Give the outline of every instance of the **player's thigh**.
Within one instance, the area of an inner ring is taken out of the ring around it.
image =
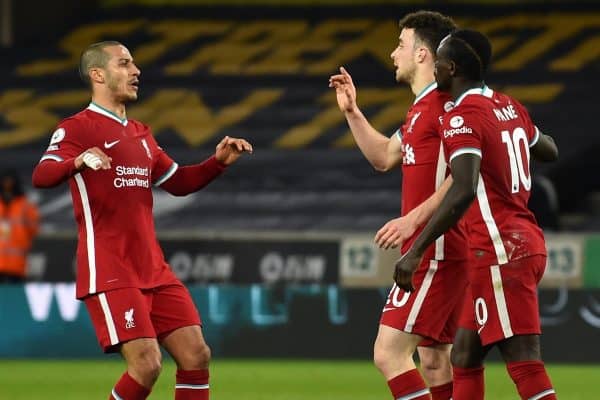
[[[181,282],[177,281],[172,284],[158,287],[152,290],[152,299],[151,319],[159,341],[162,343],[164,339],[177,329],[190,326],[201,326],[201,321],[200,316],[191,296],[186,287]]]
[[[491,346],[483,346],[477,331],[461,327],[457,330],[453,346],[451,352],[451,361],[454,366],[465,368],[472,368],[481,366]]]
[[[122,288],[89,296],[84,299],[85,304],[88,311],[99,342],[105,352],[117,352],[121,344],[140,338],[157,338],[151,319],[149,305],[149,296],[136,288]]]
[[[160,370],[162,358],[158,342],[155,338],[139,338],[123,343],[120,347],[120,351],[128,366],[132,366],[141,370],[158,372]]]
[[[380,324],[374,347],[374,353],[375,359],[388,358],[393,359],[410,357],[411,358],[418,345],[423,339],[421,336],[405,332],[386,325]]]
[[[450,364],[450,357],[452,346],[451,344],[439,343],[425,346],[419,345],[417,349],[420,361],[422,367],[430,369],[440,369],[448,367]]]
[[[536,360],[541,360],[540,339],[540,335],[517,335],[498,343],[499,350],[503,358],[506,363],[513,362]]]

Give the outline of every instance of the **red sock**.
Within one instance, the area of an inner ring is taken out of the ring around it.
[[[110,400],[145,400],[148,396],[152,390],[146,388],[137,382],[126,372],[120,377],[120,380],[116,384],[111,393]]]
[[[454,366],[453,369],[453,393],[452,400],[484,400],[484,366],[473,368],[461,368]]]
[[[430,387],[430,391],[432,400],[449,400],[452,398],[453,386],[453,382],[451,381],[443,385],[434,386]]]
[[[199,370],[177,370],[176,377],[176,381],[175,400],[209,400],[209,369],[201,369]]]
[[[551,382],[546,372],[544,365],[542,361],[523,361],[519,362],[512,362],[507,364],[507,368],[508,372],[515,384],[522,399],[549,400],[556,400],[557,398]]]
[[[405,398],[409,398],[412,400],[430,400],[432,399],[428,388],[417,369],[413,369],[397,376],[388,381],[387,383],[390,389],[394,399]]]

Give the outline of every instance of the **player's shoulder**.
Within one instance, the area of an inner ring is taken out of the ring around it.
[[[141,136],[151,134],[151,127],[148,125],[138,120],[134,119],[128,119],[128,123],[135,131],[136,136]]]
[[[424,112],[440,113],[438,112],[445,113],[449,111],[454,107],[454,103],[450,94],[441,91],[435,88],[420,100],[417,104]]]

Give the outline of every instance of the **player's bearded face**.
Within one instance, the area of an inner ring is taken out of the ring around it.
[[[118,101],[125,102],[137,100],[138,81],[140,72],[133,62],[128,50],[122,46],[117,46],[105,71],[106,82],[107,86],[113,95]]]
[[[396,67],[395,76],[397,82],[401,82],[412,83],[416,72],[416,64],[414,60],[415,53],[414,30],[412,29],[403,29],[400,35],[398,46],[391,55],[394,62],[394,66]]]

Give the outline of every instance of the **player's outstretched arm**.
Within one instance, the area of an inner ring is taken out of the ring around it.
[[[557,161],[559,155],[557,146],[552,137],[541,132],[539,132],[539,138],[537,142],[531,147],[531,154],[535,160],[547,162]]]
[[[56,186],[62,183],[75,174],[87,168],[95,170],[102,169],[110,169],[112,159],[106,155],[103,151],[96,147],[93,147],[83,152],[78,156],[74,158],[63,160],[58,157],[43,159],[38,163],[33,172],[32,179],[33,186],[39,188],[48,188]]]
[[[201,189],[210,183],[224,171],[226,167],[235,162],[244,153],[253,153],[253,147],[244,139],[233,138],[226,136],[216,147],[215,155],[211,157],[199,164],[180,167],[169,178],[159,185],[163,189],[169,193],[176,196],[184,196],[195,192]]]
[[[413,236],[417,229],[424,225],[431,217],[448,191],[453,181],[450,175],[443,183],[438,190],[434,193],[425,201],[405,215],[401,217],[390,220],[378,231],[374,239],[376,244],[383,249],[395,248],[402,245],[405,241],[409,239]]]
[[[360,110],[357,104],[357,92],[351,76],[344,67],[340,67],[340,73],[330,77],[328,86],[335,89],[338,106],[345,116],[354,138],[361,151],[374,168],[379,171],[387,171],[399,164],[402,160],[402,141],[398,138],[389,138],[374,129]]]
[[[414,288],[412,284],[412,275],[417,268],[426,249],[432,243],[442,234],[457,223],[475,199],[477,190],[481,158],[473,154],[464,154],[454,158],[451,162],[451,166],[453,181],[447,193],[423,230],[417,237],[410,250],[397,261],[395,267],[394,279],[398,286],[407,291],[412,291]]]

